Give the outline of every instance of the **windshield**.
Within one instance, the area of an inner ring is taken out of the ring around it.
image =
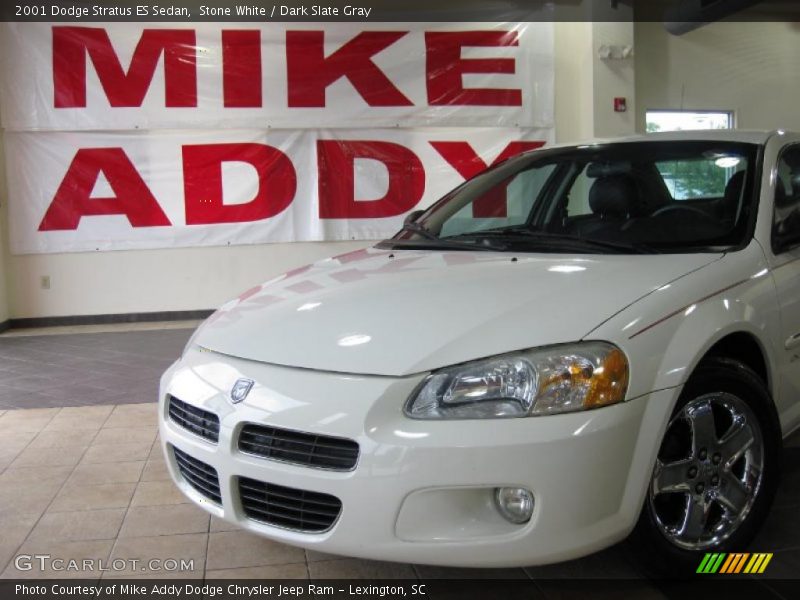
[[[716,252],[743,245],[751,234],[750,217],[754,212],[753,176],[758,145],[709,141],[661,141],[594,145],[540,151],[514,158],[486,171],[452,191],[381,246],[395,248],[418,247],[515,251],[608,253],[671,252]]]

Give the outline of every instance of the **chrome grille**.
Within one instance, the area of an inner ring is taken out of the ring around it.
[[[242,507],[246,515],[251,519],[279,527],[300,531],[314,533],[324,532],[332,527],[341,512],[341,501],[332,495],[302,490],[266,483],[243,477],[238,477],[238,484]]]
[[[195,490],[210,500],[221,505],[221,496],[218,475],[216,470],[212,467],[178,449],[173,447],[174,456],[179,470],[184,480]]]
[[[169,398],[169,415],[171,420],[181,427],[203,438],[217,444],[219,436],[219,417],[215,414],[184,402],[175,397],[170,395]]]
[[[347,471],[355,467],[359,454],[359,446],[357,442],[348,439],[307,433],[248,423],[241,430],[238,441],[238,447],[240,451],[261,457],[311,467]]]

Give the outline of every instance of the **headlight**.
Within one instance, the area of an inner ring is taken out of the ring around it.
[[[627,359],[621,350],[612,344],[601,342],[587,342],[536,349],[505,355],[446,368],[431,373],[417,389],[406,404],[405,412],[409,417],[419,419],[462,419],[519,417],[571,412],[605,406],[620,402],[624,399],[627,388],[629,372]]]

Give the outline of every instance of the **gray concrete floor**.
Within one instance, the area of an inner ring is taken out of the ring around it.
[[[158,381],[161,374],[180,354],[191,333],[191,328],[150,330],[127,326],[122,332],[117,327],[102,333],[70,333],[47,335],[32,335],[6,334],[0,335],[0,409],[80,406],[152,402],[156,400]],[[65,331],[79,331],[81,328],[69,328]]]
[[[155,404],[157,381],[162,371],[177,357],[191,331],[184,329],[29,336],[0,336],[0,533],[0,578],[54,576],[37,568],[22,573],[15,568],[13,558],[20,554],[46,553],[60,558],[183,558],[195,561],[192,570],[174,572],[173,576],[201,578],[428,578],[501,577],[539,580],[594,578],[641,579],[632,590],[640,597],[664,597],[659,590],[643,577],[618,546],[579,560],[543,567],[495,570],[452,569],[351,559],[302,550],[256,537],[216,519],[187,502],[169,480],[158,443]],[[774,508],[751,550],[776,553],[765,577],[800,578],[800,434],[787,441],[783,481]],[[130,571],[95,576],[164,577],[165,573]]]

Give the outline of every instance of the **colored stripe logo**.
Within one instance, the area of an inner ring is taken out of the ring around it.
[[[773,553],[707,553],[696,570],[697,574],[737,574],[741,573],[750,574],[762,574],[773,557]]]

